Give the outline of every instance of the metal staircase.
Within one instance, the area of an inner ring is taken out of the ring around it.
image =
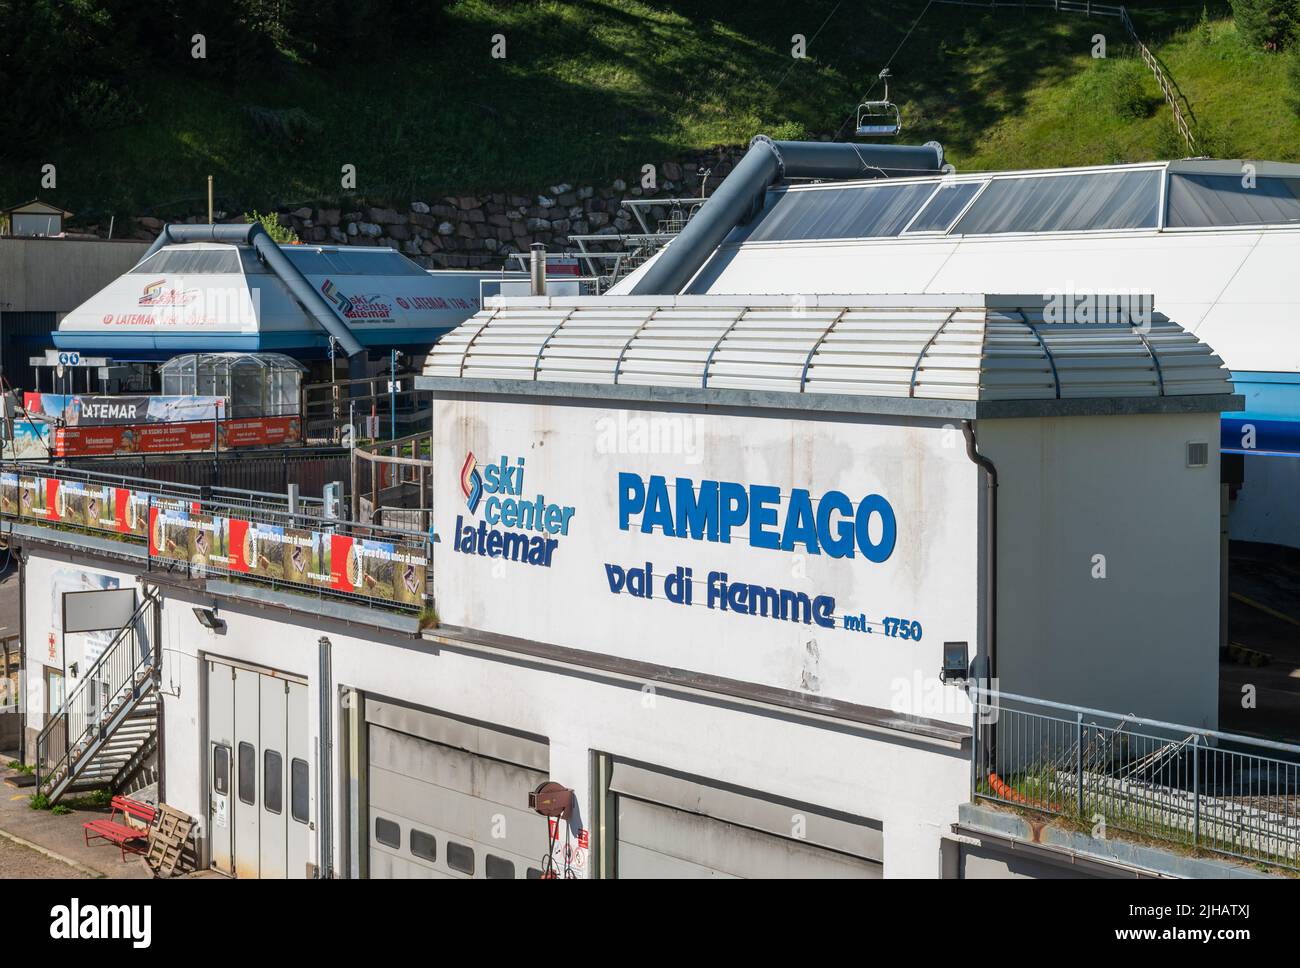
[[[38,790],[52,804],[68,792],[78,789],[101,788],[117,791],[141,769],[158,746],[158,698],[157,687],[160,658],[157,622],[157,595],[148,589],[143,600],[97,660],[87,669],[61,707],[50,718],[37,738],[36,777]]]

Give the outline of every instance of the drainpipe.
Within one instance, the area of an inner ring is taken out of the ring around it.
[[[671,243],[662,251],[630,291],[631,295],[674,295],[682,291],[734,227],[748,222],[761,210],[769,186],[786,178],[853,179],[908,176],[936,172],[943,166],[943,148],[935,141],[922,146],[773,141],[764,135],[755,136],[746,154]]]
[[[982,677],[991,681],[996,675],[997,598],[997,498],[998,476],[995,465],[988,457],[979,453],[971,420],[963,420],[962,427],[968,458],[986,472],[986,511],[988,534],[984,549],[986,562],[987,583],[985,636],[986,648],[986,669],[980,670]]]
[[[333,336],[350,358],[365,352],[347,325],[285,255],[261,225],[255,224],[166,225],[141,259],[137,266],[168,244],[207,242],[251,245],[269,268],[288,288],[307,314],[314,318],[328,336]]]
[[[986,486],[985,493],[987,532],[984,548],[986,577],[985,626],[985,650],[983,668],[974,670],[977,690],[982,682],[987,683],[986,689],[993,689],[996,675],[996,652],[998,592],[997,571],[998,549],[997,540],[998,476],[996,467],[988,457],[979,453],[971,420],[962,420],[962,428],[968,458],[985,471]],[[986,724],[988,736],[980,746],[987,760],[986,774],[992,768],[994,752],[994,720]],[[973,729],[978,728],[978,716],[976,716]],[[972,771],[976,765],[972,751]],[[972,732],[972,743],[977,739]],[[979,654],[975,663],[979,664]]]
[[[545,296],[547,287],[546,280],[546,246],[542,243],[533,243],[530,247],[530,296]]]
[[[19,762],[24,765],[28,765],[27,749],[27,713],[32,685],[30,679],[33,667],[28,658],[29,637],[27,633],[26,618],[26,608],[25,555],[22,550],[13,546],[12,528],[8,536],[10,551],[15,559],[18,576],[19,625],[21,656],[21,665],[19,679]],[[43,707],[48,709],[48,696],[43,701]]]
[[[331,774],[332,758],[332,699],[331,644],[329,638],[323,636],[318,640],[319,652],[319,675],[317,684],[319,695],[319,736],[318,759],[319,785],[317,819],[318,851],[317,878],[332,879],[332,778]]]

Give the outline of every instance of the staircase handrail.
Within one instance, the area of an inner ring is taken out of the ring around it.
[[[117,632],[111,642],[80,678],[75,689],[66,696],[59,709],[52,714],[38,735],[36,743],[36,789],[42,793],[45,779],[58,773],[87,734],[93,729],[101,728],[107,713],[113,706],[113,702],[126,686],[134,689],[140,669],[148,664],[155,664],[160,653],[159,644],[150,640],[146,653],[136,659],[122,682],[112,685],[112,694],[103,701],[101,715],[87,721],[86,725],[75,738],[65,733],[64,747],[58,760],[51,765],[46,764],[42,752],[47,750],[50,736],[59,725],[70,721],[71,711],[77,708],[77,703],[84,702],[86,693],[93,683],[101,681],[96,675],[129,637],[134,646],[136,627],[147,611],[157,603],[157,594],[151,589],[145,591],[144,597],[131,616]]]

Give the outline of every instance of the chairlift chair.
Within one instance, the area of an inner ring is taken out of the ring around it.
[[[881,71],[879,76],[885,85],[884,100],[865,101],[858,106],[856,133],[859,137],[876,136],[896,136],[901,129],[901,115],[898,106],[889,100],[888,82],[891,75],[888,67]]]

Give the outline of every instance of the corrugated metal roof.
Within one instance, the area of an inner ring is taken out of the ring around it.
[[[1084,399],[1232,394],[1229,372],[1209,347],[1159,313],[1148,313],[1141,324],[1121,297],[1095,296],[1096,323],[1058,322],[1041,298],[951,295],[874,297],[814,296],[785,298],[692,296],[530,298],[502,300],[463,323],[433,346],[424,368],[425,377],[702,389],[752,390],[961,401]]]

